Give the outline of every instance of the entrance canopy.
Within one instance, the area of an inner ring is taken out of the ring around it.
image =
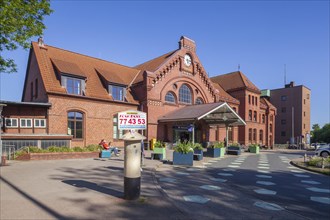
[[[186,106],[174,111],[167,114],[159,118],[159,122],[170,122],[177,121],[193,122],[198,121],[203,119],[208,124],[211,126],[214,125],[221,126],[233,126],[246,125],[245,121],[225,102],[220,102],[216,103],[212,103]]]

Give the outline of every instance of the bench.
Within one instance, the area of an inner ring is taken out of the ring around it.
[[[240,147],[234,146],[231,146],[227,147],[227,151],[226,149],[227,154],[238,155],[242,154],[241,153],[241,151]]]
[[[152,152],[151,155],[151,160],[156,159],[163,160],[163,153],[156,153]]]

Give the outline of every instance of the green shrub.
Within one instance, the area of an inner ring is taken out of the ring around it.
[[[100,151],[102,148],[100,145],[92,144],[90,145],[89,145],[84,148],[83,147],[84,151],[93,152]]]
[[[232,146],[239,147],[240,146],[239,143],[233,143],[229,145]],[[258,146],[257,143],[256,145]]]
[[[249,145],[249,147],[259,147],[259,145],[257,144],[253,144]]]
[[[208,147],[212,148],[224,148],[225,147],[223,142],[216,142],[214,143]]]
[[[200,143],[197,143],[193,144],[193,149],[196,150],[203,150],[203,148],[201,144]]]
[[[182,142],[177,142],[177,144],[174,148],[173,147],[174,151],[184,154],[186,154],[190,152],[193,152],[192,144],[190,142],[186,142],[180,143]]]
[[[49,152],[72,152],[72,149],[68,147],[63,146],[65,147],[63,147],[51,146],[46,149],[48,153]]]
[[[322,167],[322,158],[318,157],[314,157],[310,159],[307,163],[309,166]],[[330,158],[325,158],[323,159],[324,161],[324,165],[325,167],[329,167],[330,165]]]
[[[82,152],[85,150],[83,148],[79,147],[74,147],[72,148],[73,152]]]
[[[165,146],[166,146],[164,142],[157,140],[154,145],[155,148],[165,148]]]

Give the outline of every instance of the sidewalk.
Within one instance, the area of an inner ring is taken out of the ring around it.
[[[1,175],[0,188],[0,219],[4,220],[7,219],[190,219],[186,215],[179,210],[167,198],[158,187],[154,175],[154,170],[163,163],[157,160],[145,159],[141,179],[141,195],[139,199],[135,201],[127,201],[123,199],[123,174],[124,162],[123,154],[119,157],[114,157],[110,159],[103,159],[99,158],[91,159],[76,159],[44,161],[31,161],[27,162],[15,161],[9,161],[7,166],[0,168]],[[150,152],[146,152],[146,157],[150,157]]]

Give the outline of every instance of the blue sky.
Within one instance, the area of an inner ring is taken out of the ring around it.
[[[284,87],[284,64],[286,64],[287,82],[295,81],[296,85],[304,85],[312,90],[311,101],[311,125],[317,123],[321,125],[329,122],[329,98],[329,1],[52,1],[51,6],[54,11],[44,22],[47,27],[44,33],[44,40],[46,44],[129,66],[134,66],[173,50],[177,49],[180,36],[184,35],[196,41],[197,53],[204,67],[210,76],[236,71],[240,63],[240,70],[260,89],[272,89]],[[25,50],[18,50],[2,55],[13,57],[18,65],[18,72],[13,74],[0,74],[1,86],[0,100],[20,101],[22,92],[29,52]],[[36,41],[37,37],[30,40]]]

